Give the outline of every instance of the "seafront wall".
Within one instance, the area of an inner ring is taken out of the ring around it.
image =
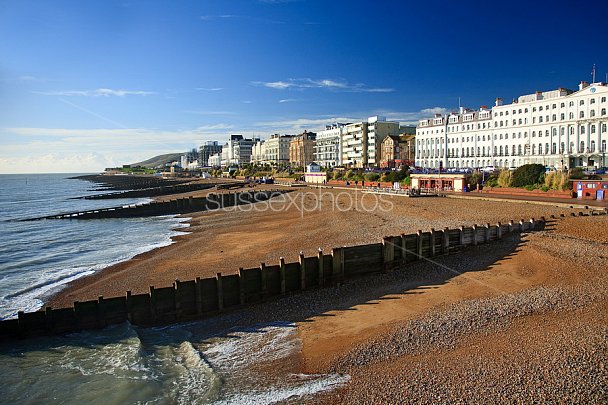
[[[290,293],[341,283],[350,278],[381,272],[389,272],[397,268],[406,269],[409,263],[464,250],[475,245],[494,242],[510,234],[542,230],[545,226],[545,217],[537,220],[533,219],[438,230],[384,237],[380,243],[334,248],[329,254],[320,250],[316,256],[306,257],[301,253],[297,262],[286,263],[282,258],[275,264],[262,263],[258,268],[239,269],[238,274],[224,275],[218,273],[214,278],[198,278],[186,281],[176,280],[173,285],[159,288],[151,286],[149,292],[144,294],[133,294],[128,290],[124,296],[77,302],[71,308],[48,308],[35,312],[19,312],[17,319],[0,321],[0,340],[9,340],[37,336],[59,334],[88,329],[96,329],[127,321],[140,326],[160,325],[206,318],[228,309],[259,302]],[[605,211],[591,211],[591,215],[607,215]],[[578,216],[590,215],[579,211]]]

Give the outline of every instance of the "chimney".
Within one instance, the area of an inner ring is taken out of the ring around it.
[[[497,98],[496,98],[495,102],[495,106],[502,106],[503,104],[503,99],[499,97]]]
[[[540,91],[536,91],[535,96],[535,100],[541,100],[543,99],[542,94],[542,92]]]
[[[589,83],[585,81],[581,81],[579,84],[579,91],[584,89],[585,88],[589,86]]]

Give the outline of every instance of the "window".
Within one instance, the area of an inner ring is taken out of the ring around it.
[[[536,112],[536,107],[533,107],[532,110],[532,112]]]
[[[545,146],[545,154],[549,154],[549,143],[546,143]]]
[[[552,105],[552,109],[554,109],[558,107],[556,106],[558,105],[554,104]]]
[[[562,102],[560,105],[561,108],[564,108],[565,107],[565,103]]]
[[[590,143],[590,151],[588,152],[595,152],[595,141],[592,140]]]
[[[579,105],[582,105],[580,106],[584,105],[584,100],[580,100]]]
[[[602,97],[601,100],[602,103],[606,102],[606,97]]]
[[[532,137],[536,137],[536,133],[534,130],[532,133]]]
[[[572,112],[569,113],[569,118],[570,120],[574,119],[574,113]]]
[[[566,114],[562,113],[560,115],[560,120],[563,120],[561,121],[565,120],[565,115]]]
[[[595,104],[595,99],[591,98],[593,99],[590,99],[590,104]]]
[[[543,117],[541,116],[539,116],[539,123],[542,123],[543,121]]]
[[[569,104],[570,107],[574,106],[574,102],[572,101],[570,101]]]
[[[584,141],[580,141],[579,148],[578,152],[580,153],[584,152],[585,147],[585,143]]]
[[[579,116],[579,118],[584,118],[584,111],[580,111]]]
[[[552,116],[552,121],[556,121],[557,120],[557,116],[558,115],[554,114]]]
[[[579,132],[581,133],[579,134],[585,134],[585,127],[581,125],[580,128]]]
[[[541,106],[539,106],[539,111],[543,111],[543,107]]]
[[[557,143],[552,143],[552,147],[551,152],[552,154],[556,154],[557,152]]]
[[[593,134],[596,132],[596,127],[595,125],[591,125],[590,129],[590,133]]]
[[[604,108],[601,109],[601,114],[602,116],[606,115],[606,109]]]
[[[539,143],[538,146],[538,154],[542,154],[542,144]]]
[[[594,117],[595,115],[595,110],[590,110],[590,117]]]

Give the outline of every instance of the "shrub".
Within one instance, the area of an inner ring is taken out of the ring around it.
[[[580,167],[574,167],[576,168],[572,168],[569,172],[569,178],[572,179],[583,179],[584,177],[584,172],[582,168]]]
[[[517,168],[513,173],[511,183],[512,187],[523,187],[540,183],[544,181],[545,167],[540,164],[527,164]]]
[[[371,182],[378,181],[379,177],[381,176],[377,173],[369,172],[371,173],[367,173],[364,175],[364,179],[367,181],[373,181]]]
[[[510,170],[504,169],[499,172],[499,173],[497,181],[499,187],[510,187],[511,185],[512,177],[512,173]]]

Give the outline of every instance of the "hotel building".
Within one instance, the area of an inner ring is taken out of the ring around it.
[[[482,167],[486,166],[505,167],[517,167],[525,164],[536,163],[558,168],[567,167],[605,167],[608,137],[607,131],[608,117],[608,85],[604,83],[593,83],[581,82],[577,91],[560,88],[556,90],[521,96],[510,104],[504,104],[498,97],[493,108],[482,107],[478,110],[461,109],[445,116],[437,115],[432,118],[420,120],[416,130],[416,166],[438,168],[441,164],[446,168]]]
[[[389,135],[398,135],[400,130],[400,126],[398,122],[393,122],[387,121],[382,117],[374,116],[365,121],[346,125],[343,129],[341,141],[341,146],[342,164],[354,167],[373,167],[378,166],[380,162],[381,146],[383,140]]]
[[[336,123],[335,124],[327,125],[324,130],[317,132],[314,156],[315,162],[321,166],[328,168],[342,165],[341,142],[343,128],[348,124]]]

